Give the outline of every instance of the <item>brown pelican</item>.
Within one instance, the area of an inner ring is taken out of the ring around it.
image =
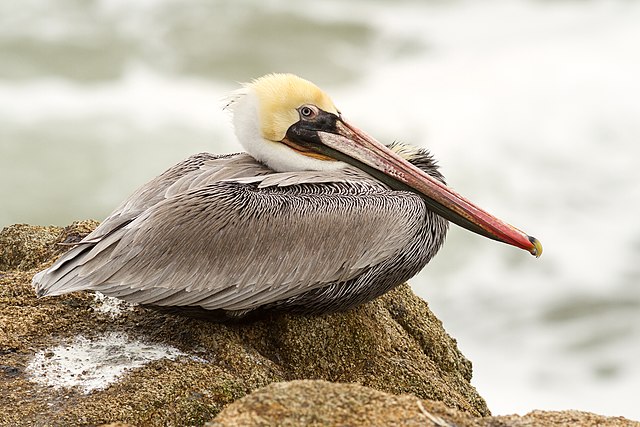
[[[329,97],[314,84],[291,74],[271,74],[253,81],[231,95],[227,108],[232,111],[236,136],[248,153],[225,155],[197,154],[179,163],[138,189],[90,234],[48,268],[32,279],[38,296],[58,295],[81,290],[96,291],[134,303],[166,307],[197,307],[235,318],[258,309],[280,309],[294,312],[319,313],[348,309],[377,297],[416,275],[438,251],[444,240],[449,221],[478,234],[519,247],[538,257],[543,249],[539,241],[482,210],[447,187],[432,157],[424,150],[404,145],[383,145],[345,119]]]

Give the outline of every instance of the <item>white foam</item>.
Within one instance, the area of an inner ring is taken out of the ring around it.
[[[214,130],[224,132],[228,125],[228,114],[222,111],[222,99],[234,86],[223,86],[203,79],[193,78],[172,79],[156,73],[143,65],[132,64],[120,79],[90,86],[79,84],[58,78],[43,78],[21,82],[0,82],[0,113],[5,119],[25,125],[37,123],[43,120],[88,119],[99,117],[126,117],[131,123],[144,130],[154,130],[161,126],[174,125],[185,126],[203,131]]]

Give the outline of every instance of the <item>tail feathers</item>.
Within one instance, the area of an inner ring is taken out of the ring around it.
[[[92,234],[68,251],[49,268],[34,275],[32,283],[38,297],[61,295],[81,290],[93,290],[92,285],[97,279],[106,280],[115,271],[108,271],[101,267],[109,264],[113,250],[120,241],[122,230],[130,221],[121,221],[106,234],[102,233],[91,238]],[[99,276],[96,276],[97,272],[101,272]],[[88,275],[92,275],[90,281]],[[94,230],[95,234],[99,229]]]
[[[79,275],[78,267],[82,265],[91,251],[93,245],[82,245],[74,248],[65,254],[49,268],[39,272],[32,278],[32,284],[38,297],[61,295],[83,289],[86,289]]]
[[[43,281],[46,274],[48,270],[43,270],[34,275],[32,279],[32,285],[34,288],[38,297],[42,297],[47,295],[46,291],[42,286]]]

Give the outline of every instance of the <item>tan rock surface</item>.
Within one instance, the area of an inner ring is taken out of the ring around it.
[[[275,314],[263,319],[237,324],[222,324],[163,313],[142,307],[126,310],[116,317],[99,310],[93,294],[85,293],[37,299],[31,287],[31,276],[66,249],[55,243],[75,241],[95,227],[96,222],[81,222],[65,228],[18,225],[5,228],[0,234],[0,387],[0,425],[93,425],[119,421],[135,425],[201,425],[215,416],[224,406],[269,383],[302,379],[319,379],[336,382],[357,383],[392,394],[412,394],[421,398],[441,401],[446,405],[477,416],[489,413],[484,401],[470,384],[471,366],[424,302],[413,294],[407,285],[355,310],[327,316],[310,317]],[[44,351],[45,360],[53,353],[52,347],[73,342],[80,335],[89,340],[113,336],[119,333],[144,343],[171,346],[184,353],[174,360],[158,360],[132,370],[106,388],[85,393],[81,389],[39,384],[27,368],[36,353]]]
[[[605,417],[586,412],[574,411],[561,411],[555,412],[535,411],[524,416],[513,415],[490,417],[475,417],[467,413],[448,407],[442,403],[429,400],[423,400],[411,395],[395,395],[354,384],[342,384],[316,380],[303,380],[272,384],[252,393],[227,406],[207,427],[274,426],[382,426],[499,427],[555,427],[565,426],[588,427],[615,427],[620,426],[639,427],[640,423],[617,417]]]

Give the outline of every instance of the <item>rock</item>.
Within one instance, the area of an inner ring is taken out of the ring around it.
[[[273,314],[266,318],[237,324],[222,324],[125,305],[114,300],[81,292],[63,296],[37,299],[29,283],[34,273],[48,265],[67,248],[58,244],[76,242],[98,224],[94,221],[82,221],[65,228],[22,225],[7,227],[0,232],[0,426],[67,425],[162,426],[207,425],[212,426],[271,425],[544,426],[639,426],[638,422],[575,411],[545,412],[539,410],[523,416],[490,416],[487,405],[470,384],[472,363],[465,359],[428,307],[406,284],[378,299],[349,312],[315,317]]]
[[[489,415],[489,409],[470,383],[472,368],[425,302],[418,298],[404,285],[378,299],[349,312],[314,317],[280,314],[271,314],[262,319],[236,324],[221,324],[156,311],[142,307],[122,307],[84,292],[58,297],[36,299],[30,283],[33,274],[50,263],[65,249],[56,243],[75,241],[95,227],[96,222],[79,222],[65,228],[19,225],[5,228],[0,234],[0,362],[0,425],[96,425],[119,422],[135,425],[201,425],[215,416],[228,404],[271,383],[308,379],[360,384],[377,393],[402,399],[429,399],[473,417]]]
[[[334,383],[318,380],[299,380],[271,384],[248,395],[227,406],[207,427],[264,426],[333,426],[337,425],[360,426],[440,426],[445,427],[536,426],[578,426],[589,427],[640,426],[637,422],[627,420],[621,417],[604,417],[586,412],[572,411],[547,412],[535,411],[524,416],[475,417],[470,414],[431,400],[423,400],[411,395],[394,395],[359,385]]]
[[[36,267],[46,261],[52,259],[69,248],[57,244],[64,243],[73,243],[78,241],[96,227],[100,223],[90,220],[76,222],[65,228],[50,226],[46,227],[23,224],[19,224],[4,228],[0,233],[0,272],[14,269],[21,270],[26,270]]]

